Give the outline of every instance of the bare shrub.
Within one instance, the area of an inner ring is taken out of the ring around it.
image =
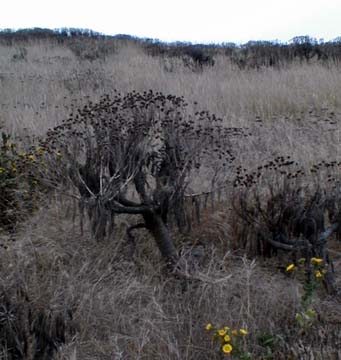
[[[236,182],[237,188],[241,183],[243,187],[237,189],[233,206],[240,221],[235,226],[237,246],[241,246],[247,250],[250,255],[256,255],[269,256],[276,255],[278,251],[289,253],[295,263],[301,257],[308,259],[315,257],[323,259],[324,263],[329,264],[329,269],[325,278],[326,291],[335,294],[337,290],[334,283],[333,272],[333,265],[328,253],[328,239],[339,227],[339,222],[337,218],[327,226],[325,219],[326,210],[331,198],[327,196],[326,190],[317,185],[306,183],[303,169],[298,168],[292,161],[282,162],[282,157],[278,158],[266,165],[265,172],[261,173],[263,167],[258,168],[259,173],[265,177],[263,178],[251,173],[238,176]],[[307,277],[311,279],[311,270],[307,262]],[[282,167],[289,167],[285,171]]]
[[[181,97],[156,93],[151,91],[142,93],[133,92],[125,95],[118,93],[112,98],[105,95],[98,104],[90,102],[84,108],[80,109],[60,125],[48,132],[46,140],[40,146],[47,149],[52,155],[55,151],[55,163],[53,170],[54,185],[62,179],[80,201],[81,206],[87,210],[92,222],[93,235],[103,239],[108,233],[108,227],[112,227],[114,217],[120,214],[140,215],[142,221],[132,226],[128,231],[129,238],[133,239],[132,230],[145,228],[152,234],[163,257],[173,265],[177,262],[178,256],[172,240],[169,229],[175,224],[180,230],[186,227],[189,215],[186,211],[185,198],[190,197],[192,192],[204,189],[210,191],[224,183],[230,165],[234,158],[231,151],[231,138],[245,134],[242,129],[223,127],[222,120],[206,111],[197,111],[193,114],[186,110],[188,103]],[[207,178],[206,184],[198,181]]]

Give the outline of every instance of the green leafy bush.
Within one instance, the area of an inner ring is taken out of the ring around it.
[[[17,173],[17,169],[16,164],[14,159],[15,155],[15,145],[10,142],[10,136],[3,132],[1,133],[0,162],[0,228],[9,228],[13,227],[16,222],[16,209],[18,208],[18,204],[15,195]]]
[[[0,230],[13,231],[20,220],[24,218],[27,213],[31,213],[36,206],[36,202],[38,194],[37,190],[39,182],[36,176],[36,167],[41,165],[37,160],[41,151],[39,148],[29,153],[19,152],[17,146],[12,140],[10,135],[3,131],[1,132],[0,153]]]

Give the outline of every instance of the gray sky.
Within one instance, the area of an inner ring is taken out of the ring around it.
[[[341,35],[341,0],[197,0],[172,0],[168,1],[156,0],[60,0],[56,1],[46,0],[1,0],[0,28],[19,28],[36,27],[57,28],[64,27],[87,28],[108,34],[127,34],[142,37],[156,38],[167,41],[216,42],[245,42],[249,40],[277,40],[286,41],[297,35],[309,35],[313,37],[329,40]]]

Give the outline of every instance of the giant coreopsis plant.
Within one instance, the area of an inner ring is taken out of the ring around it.
[[[234,159],[230,149],[231,138],[242,135],[242,129],[224,127],[222,120],[206,111],[188,110],[188,105],[183,97],[163,94],[151,91],[140,93],[133,91],[123,95],[116,91],[112,97],[106,95],[97,103],[90,102],[73,114],[60,125],[48,132],[46,140],[40,145],[54,149],[57,163],[54,167],[53,178],[68,185],[80,199],[82,206],[88,210],[94,234],[98,237],[104,237],[117,214],[131,214],[140,215],[141,221],[129,229],[145,228],[152,234],[161,253],[168,263],[174,265],[179,258],[170,235],[170,228],[173,223],[182,228],[186,223],[185,198],[194,192],[210,190],[221,185],[225,180],[229,165]],[[194,109],[199,105],[195,104]]]

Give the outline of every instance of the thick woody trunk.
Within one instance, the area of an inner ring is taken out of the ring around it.
[[[176,249],[170,236],[169,230],[166,224],[167,218],[168,204],[169,194],[166,188],[160,187],[160,183],[158,186],[158,191],[155,191],[152,197],[147,194],[146,187],[146,176],[141,167],[139,172],[136,175],[134,179],[135,188],[140,197],[142,202],[146,207],[141,214],[144,220],[145,227],[153,236],[162,256],[166,261],[168,268],[173,271],[179,259]]]
[[[142,214],[144,219],[146,227],[153,236],[160,251],[162,256],[167,262],[167,263],[171,269],[175,266],[178,261],[179,257],[170,235],[169,230],[162,218],[161,214],[151,213],[146,214]]]

